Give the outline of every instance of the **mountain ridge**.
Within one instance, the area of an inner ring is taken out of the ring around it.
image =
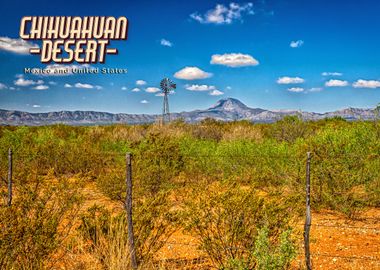
[[[218,101],[212,106],[204,110],[195,110],[187,112],[171,113],[172,120],[181,118],[190,123],[198,122],[207,118],[211,118],[223,121],[246,120],[254,122],[273,122],[278,120],[287,115],[298,115],[306,120],[316,120],[334,117],[341,117],[347,120],[371,120],[375,118],[375,110],[371,109],[351,108],[351,107],[331,112],[321,113],[310,112],[295,110],[267,110],[259,108],[250,108],[238,99],[232,98],[226,98]],[[137,124],[152,123],[158,120],[161,115],[153,114],[137,114],[115,113],[92,111],[57,111],[41,113],[35,113],[13,110],[6,110],[0,109],[0,125],[28,125],[32,126],[58,124],[81,125],[127,124]]]

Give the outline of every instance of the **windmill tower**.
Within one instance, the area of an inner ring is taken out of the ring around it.
[[[163,107],[162,120],[162,124],[164,124],[166,122],[170,122],[170,116],[169,107],[168,94],[170,94],[175,88],[176,90],[176,84],[172,82],[169,78],[164,78],[160,83],[160,88],[161,88],[164,99],[163,100]]]

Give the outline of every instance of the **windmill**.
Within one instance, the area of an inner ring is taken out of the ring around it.
[[[170,94],[175,88],[176,90],[176,84],[172,82],[169,78],[164,78],[160,83],[160,88],[161,88],[164,99],[163,102],[163,108],[162,121],[163,125],[165,122],[170,122],[170,114],[169,109],[168,94]]]

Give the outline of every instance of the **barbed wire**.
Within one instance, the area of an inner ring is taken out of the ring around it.
[[[350,259],[361,260],[367,260],[376,261],[380,262],[380,257],[357,256],[346,256],[334,254],[326,253],[311,253],[311,256],[313,256],[327,257],[338,258]],[[165,242],[165,244],[173,245],[190,246],[194,247],[198,247],[201,245],[187,243],[169,242]],[[229,246],[224,248],[229,249],[235,249],[244,250],[248,252],[253,251],[250,249],[239,247],[235,247]],[[301,252],[297,252],[297,255],[303,255],[305,254]],[[379,247],[376,245],[372,245],[377,247]]]
[[[380,262],[380,258],[374,257],[369,257],[349,256],[345,256],[332,254],[324,253],[312,253],[309,255],[314,256],[326,257],[337,258],[351,259],[360,260],[366,260]]]
[[[313,224],[312,222],[311,226],[324,227],[338,228],[345,229],[343,228],[352,229],[371,230],[378,231],[380,232],[380,228],[370,227],[353,226],[348,226],[336,225],[320,224]]]
[[[219,151],[229,151],[229,149],[214,149],[213,153],[195,152],[186,152],[178,151],[178,154],[183,157],[191,157],[195,158],[202,157],[232,157],[259,158],[263,159],[269,157],[291,157],[295,159],[306,159],[306,151],[304,155],[299,153],[294,152],[284,153],[267,153],[259,152],[237,153],[232,152],[228,153],[218,152]],[[380,153],[325,153],[323,157],[316,153],[311,151],[312,161],[313,157],[320,159],[327,159],[339,157],[359,157],[362,159],[370,157],[373,158],[380,157]],[[133,148],[129,151],[122,152],[114,151],[104,151],[100,150],[87,152],[82,150],[80,154],[103,155],[125,156],[129,152],[135,154]],[[46,152],[45,151],[29,152],[18,152],[17,150],[13,150],[13,157],[26,157],[30,158],[39,155],[45,156]],[[2,153],[1,152],[0,157],[7,158],[8,152],[6,151]],[[160,151],[157,151],[158,156],[160,156]],[[60,154],[64,154],[66,151],[59,153]],[[144,156],[144,152],[142,154],[138,156]]]

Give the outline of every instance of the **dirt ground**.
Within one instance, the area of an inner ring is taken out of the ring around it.
[[[313,269],[372,270],[380,269],[380,208],[372,208],[364,211],[359,214],[355,220],[350,219],[340,213],[325,210],[318,212],[312,212],[311,239],[311,257]],[[185,270],[214,269],[206,254],[198,249],[197,239],[180,231],[176,231],[168,240],[162,249],[157,253],[155,258],[157,263],[158,269],[178,269]],[[117,212],[123,210],[120,204],[114,203],[99,192],[94,185],[89,185],[83,191],[86,198],[86,202],[83,206],[84,210],[95,203],[105,205],[109,208],[113,208]],[[297,233],[299,236],[298,251],[299,253],[292,265],[292,269],[305,269],[304,252],[302,240],[303,224],[303,219],[296,226]]]
[[[330,211],[312,212],[311,241],[311,257],[313,269],[330,269],[359,270],[380,269],[380,209],[371,209],[364,212],[355,220],[351,220],[341,214]],[[157,257],[161,264],[171,269],[212,269],[206,255],[197,249],[197,242],[194,237],[177,232],[170,238],[168,242],[160,251]],[[304,260],[302,243],[299,243],[299,254],[293,265],[293,269],[304,269]],[[302,224],[299,224],[299,230],[302,234]]]

